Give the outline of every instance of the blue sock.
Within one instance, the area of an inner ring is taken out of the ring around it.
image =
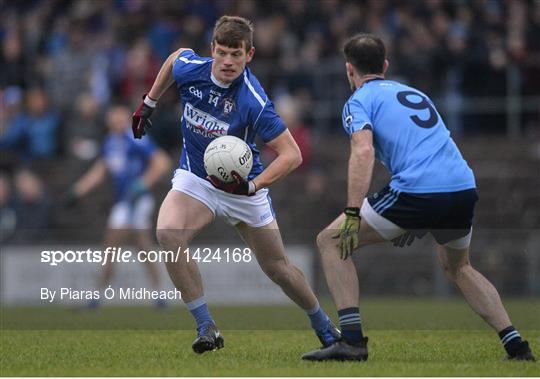
[[[339,322],[343,338],[347,343],[355,345],[363,342],[363,335],[361,325],[361,321],[358,307],[345,308],[347,309],[338,310]]]
[[[320,306],[318,302],[317,302],[316,306],[311,309],[306,311],[307,314],[310,319],[312,328],[317,331],[325,330],[331,320],[329,318]]]
[[[194,300],[190,302],[186,303],[186,305],[195,319],[197,324],[197,329],[204,328],[208,327],[211,324],[215,324],[215,323],[208,309],[206,301],[204,297],[199,298]]]

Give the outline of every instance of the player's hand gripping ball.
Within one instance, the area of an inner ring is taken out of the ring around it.
[[[233,136],[224,136],[216,139],[207,146],[204,156],[204,165],[209,179],[214,186],[226,192],[244,195],[251,195],[249,185],[247,178],[252,169],[253,161],[253,157],[252,152],[248,145],[241,139]]]

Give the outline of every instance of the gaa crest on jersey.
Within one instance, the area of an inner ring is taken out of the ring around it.
[[[232,112],[233,109],[235,104],[233,100],[228,98],[224,100],[224,109],[223,111],[225,115],[227,115]]]
[[[202,100],[203,96],[203,92],[195,87],[194,86],[190,86],[189,88],[189,92],[193,95]]]

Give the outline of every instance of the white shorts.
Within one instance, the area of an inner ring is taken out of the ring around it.
[[[387,240],[391,240],[404,234],[406,231],[394,223],[380,215],[375,211],[366,198],[363,202],[360,212],[361,217],[375,230],[384,238]]]
[[[271,200],[268,189],[264,188],[256,192],[255,196],[249,196],[230,194],[216,188],[208,181],[199,177],[188,171],[181,169],[176,169],[172,181],[172,189],[186,194],[193,198],[198,200],[207,206],[215,216],[221,216],[227,219],[227,221],[233,225],[243,222],[252,227],[262,227],[272,222],[275,218]]]
[[[146,194],[137,199],[134,204],[124,201],[118,202],[112,207],[108,221],[108,229],[148,229],[152,227],[152,217],[155,205],[154,199],[151,194]]]

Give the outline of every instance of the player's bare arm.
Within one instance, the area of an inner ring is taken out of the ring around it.
[[[277,156],[263,172],[253,180],[256,189],[267,187],[284,177],[298,167],[302,162],[302,158],[300,150],[289,130],[285,130],[282,134],[267,143],[270,148],[276,152]]]
[[[347,207],[356,208],[360,208],[363,201],[369,189],[373,171],[374,159],[373,135],[370,130],[363,130],[353,133],[351,139],[351,150],[348,167],[348,192]]]
[[[90,169],[74,184],[72,188],[73,194],[77,197],[83,197],[91,191],[101,183],[104,179],[106,175],[107,170],[106,165],[103,159],[98,159]]]
[[[290,132],[287,129],[277,137],[266,144],[277,153],[277,158],[258,176],[249,182],[238,174],[235,170],[230,173],[236,179],[231,183],[227,183],[223,182],[213,175],[207,177],[215,187],[226,192],[242,195],[253,196],[258,190],[269,186],[285,176],[301,164],[302,160],[300,151]]]
[[[163,64],[148,94],[148,95],[152,100],[157,101],[170,86],[174,83],[174,79],[172,71],[173,66],[174,62],[182,52],[193,49],[187,48],[181,48],[169,55],[169,56]]]
[[[361,130],[352,134],[351,139],[351,152],[348,167],[348,196],[347,205],[344,211],[346,217],[341,224],[334,238],[339,239],[339,243],[341,258],[345,261],[359,246],[360,214],[360,208],[364,198],[369,188],[371,180],[374,162],[373,136],[371,130]]]
[[[149,93],[145,95],[132,116],[132,129],[134,137],[139,139],[146,134],[146,130],[152,127],[150,117],[157,104],[158,100],[169,87],[174,83],[174,79],[172,71],[174,62],[178,56],[180,54],[184,51],[192,49],[184,48],[180,48],[171,54],[166,60],[162,66],[153,84]]]

